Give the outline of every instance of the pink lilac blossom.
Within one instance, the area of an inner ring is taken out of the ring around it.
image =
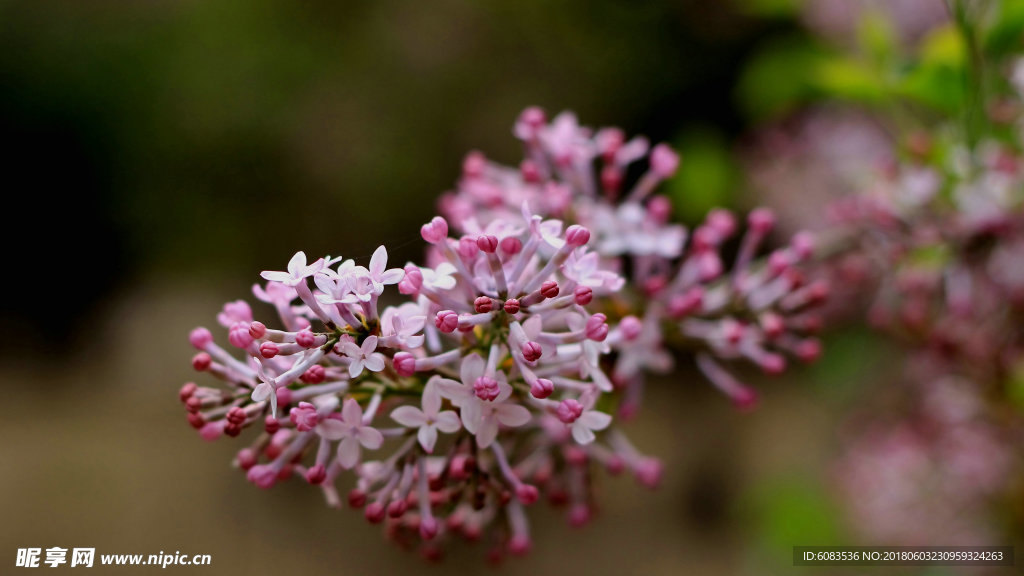
[[[856,422],[856,433],[849,438],[843,456],[834,466],[835,484],[849,513],[852,526],[869,544],[902,545],[933,545],[937,542],[955,542],[959,545],[987,545],[1001,538],[994,528],[999,510],[1022,464],[1014,447],[1019,441],[1015,434],[995,424],[999,419],[981,397],[979,384],[954,376],[939,376],[939,380],[919,379],[921,385],[913,387],[914,406],[911,417],[889,423],[875,416],[874,422]]]
[[[590,293],[610,294],[624,286],[621,277],[587,259],[592,241],[590,229],[523,211],[513,211],[472,233],[451,238],[447,221],[438,216],[421,229],[432,265],[388,269],[386,249],[377,249],[367,268],[339,258],[321,258],[310,263],[301,251],[292,258],[285,271],[262,273],[268,284],[252,289],[257,298],[274,306],[280,324],[258,321],[245,301],[228,302],[217,319],[228,331],[229,349],[221,347],[207,328],[195,328],[189,340],[198,351],[192,366],[220,381],[219,387],[187,383],[179,392],[191,425],[207,440],[250,432],[254,438],[237,453],[236,464],[254,484],[265,489],[298,475],[322,490],[330,506],[360,508],[371,523],[386,523],[388,536],[401,543],[419,542],[425,556],[437,557],[441,543],[459,537],[472,540],[486,536],[495,546],[491,554],[524,553],[532,546],[527,511],[542,495],[569,498],[569,521],[578,525],[593,516],[592,478],[595,467],[629,468],[643,485],[657,484],[661,466],[635,449],[615,427],[611,413],[621,399],[607,372],[607,342],[624,338],[623,329],[592,308]],[[397,306],[380,306],[387,290],[405,295],[410,300]],[[339,494],[347,478],[355,478],[347,499]],[[634,341],[644,330],[626,325]]]
[[[657,192],[658,185],[675,174],[681,158],[664,143],[652,147],[644,137],[629,138],[617,127],[595,130],[582,126],[571,112],[563,112],[550,121],[540,108],[529,108],[521,114],[512,131],[524,144],[525,158],[517,168],[491,162],[479,151],[467,155],[456,189],[442,196],[439,209],[466,234],[479,234],[499,226],[523,210],[552,219],[538,223],[544,251],[558,250],[563,221],[586,226],[595,237],[586,250],[578,250],[567,259],[562,271],[575,282],[577,302],[594,302],[607,317],[623,320],[606,338],[594,338],[584,345],[586,357],[611,352],[614,359],[609,383],[625,392],[619,415],[632,415],[638,406],[647,372],[666,372],[672,368],[671,348],[689,350],[706,378],[741,407],[749,407],[756,401],[756,392],[739,381],[723,364],[737,360],[748,361],[771,375],[784,371],[790,358],[811,362],[820,354],[820,344],[813,335],[820,323],[816,310],[828,294],[827,284],[808,277],[802,269],[816,250],[811,235],[796,233],[788,244],[759,257],[776,223],[772,212],[760,208],[749,214],[735,260],[728,266],[722,252],[734,242],[741,227],[732,213],[715,209],[693,231],[670,221],[671,200]]]

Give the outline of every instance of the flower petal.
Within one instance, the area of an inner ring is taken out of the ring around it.
[[[342,411],[342,421],[349,426],[361,426],[363,413],[360,405],[355,399],[349,398],[344,403]]]
[[[339,464],[345,469],[351,469],[359,462],[360,450],[359,442],[354,438],[350,436],[346,436],[341,442],[338,447],[337,454]]]
[[[477,379],[483,375],[485,367],[485,363],[481,356],[474,353],[465,357],[461,365],[460,376],[463,383],[468,387],[472,387]]]
[[[438,436],[436,427],[431,425],[432,426],[424,426],[418,429],[418,440],[423,449],[429,453],[432,453]]]
[[[444,433],[451,434],[455,433],[462,427],[461,422],[457,414],[453,411],[445,411],[436,415],[435,420],[437,429]]]
[[[361,444],[368,449],[375,450],[381,447],[383,443],[383,436],[381,432],[374,428],[367,426],[361,426],[356,433],[356,437]]]
[[[295,277],[305,268],[307,259],[303,251],[299,251],[289,261],[287,269],[290,274],[290,276]]]
[[[365,368],[373,372],[381,372],[385,367],[385,357],[383,354],[374,352],[365,359],[364,364]]]
[[[602,430],[608,427],[612,421],[612,416],[608,414],[599,411],[591,410],[581,415],[577,422],[579,424],[593,430]]]
[[[321,421],[316,427],[315,430],[318,435],[327,440],[340,440],[348,435],[348,427],[342,422],[336,419],[330,418]]]
[[[349,372],[350,378],[354,378],[358,377],[361,373],[363,369],[363,360],[359,359],[353,359],[349,365]]]
[[[384,271],[386,267],[388,255],[385,247],[382,245],[376,249],[370,260],[369,269],[370,272],[374,278],[379,278]]]
[[[441,395],[437,385],[437,378],[432,378],[427,383],[422,394],[422,403],[423,409],[422,413],[426,415],[437,415],[442,403]]]
[[[396,408],[391,414],[391,418],[403,426],[411,428],[424,426],[427,421],[427,416],[419,409],[413,406],[406,405]]]
[[[593,431],[585,426],[581,425],[577,421],[571,428],[573,437],[579,444],[584,445],[588,444],[594,441],[595,435]]]
[[[494,407],[495,418],[502,424],[509,427],[516,427],[524,425],[531,419],[531,415],[529,411],[526,407],[514,404],[504,404]]]
[[[279,271],[261,271],[261,277],[269,281],[284,282],[292,278],[288,273]]]
[[[489,447],[496,438],[498,430],[498,423],[492,419],[487,419],[482,422],[480,427],[476,434],[476,439],[478,447],[482,449]]]

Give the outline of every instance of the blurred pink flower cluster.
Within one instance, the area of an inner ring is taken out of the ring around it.
[[[439,556],[442,542],[456,537],[487,540],[493,557],[526,552],[532,545],[527,509],[541,498],[566,506],[570,524],[587,523],[596,507],[591,478],[597,468],[630,473],[642,484],[654,487],[662,474],[660,462],[636,450],[614,421],[637,412],[645,372],[669,370],[673,352],[688,352],[709,379],[741,406],[750,406],[755,394],[723,368],[722,362],[744,358],[772,374],[785,370],[787,355],[812,361],[821,347],[811,335],[821,323],[813,311],[826,295],[825,284],[808,280],[799,268],[813,255],[813,241],[804,233],[761,259],[758,253],[775,221],[766,209],[751,213],[730,270],[720,252],[739,227],[731,213],[716,209],[693,233],[669,221],[670,203],[654,189],[674,173],[680,158],[664,144],[650,149],[642,137],[627,141],[618,129],[590,132],[565,112],[549,123],[540,109],[530,108],[517,121],[514,133],[525,142],[527,159],[517,168],[498,167],[476,152],[467,156],[457,192],[444,196],[441,215],[422,226],[427,264],[388,268],[386,249],[379,247],[366,267],[335,256],[310,261],[299,251],[282,271],[263,272],[265,284],[253,286],[254,297],[276,308],[276,322],[258,321],[246,301],[229,302],[218,317],[234,354],[216,343],[206,327],[192,331],[193,367],[220,380],[219,386],[187,384],[179,392],[191,423],[206,440],[252,432],[253,438],[235,459],[250,481],[264,489],[298,474],[323,491],[329,505],[361,508],[369,522],[386,524],[388,536],[401,543],[417,544],[427,557]],[[388,291],[406,296],[405,304],[383,306]],[[345,498],[338,492],[348,470],[355,482]],[[639,162],[647,167],[634,178],[630,169]]]

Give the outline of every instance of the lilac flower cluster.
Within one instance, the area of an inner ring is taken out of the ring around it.
[[[864,280],[873,288],[868,317],[875,326],[896,334],[909,343],[960,362],[960,370],[968,370],[974,380],[991,381],[1012,370],[1024,351],[1024,339],[1015,319],[1024,309],[1024,278],[1017,263],[1024,257],[1024,215],[1018,194],[1024,187],[1024,160],[1014,148],[991,140],[972,150],[952,147],[941,162],[931,164],[917,160],[893,164],[881,172],[865,191],[832,204],[829,214],[837,232],[837,261],[855,259],[860,262]]]
[[[622,318],[621,327],[630,336],[611,344],[615,359],[611,380],[625,390],[627,415],[639,404],[645,372],[667,372],[674,364],[670,349],[690,351],[703,375],[741,407],[753,406],[757,394],[723,366],[723,361],[747,360],[771,375],[785,371],[788,356],[811,362],[822,352],[819,341],[812,336],[822,324],[816,310],[828,294],[828,286],[823,281],[809,279],[800,268],[812,257],[815,247],[811,235],[798,232],[787,245],[759,259],[759,251],[776,224],[774,215],[764,208],[751,211],[731,267],[723,254],[740,227],[733,213],[714,209],[691,234],[684,226],[671,222],[672,205],[668,197],[657,192],[658,185],[675,174],[681,158],[664,143],[652,147],[644,137],[627,138],[619,128],[605,128],[595,131],[579,125],[574,114],[565,111],[549,121],[542,109],[528,108],[518,118],[513,132],[525,145],[525,158],[516,169],[491,162],[480,151],[468,154],[456,190],[441,197],[440,209],[470,237],[518,212],[524,204],[537,213],[586,226],[595,236],[594,243],[568,260],[565,269],[582,286],[606,288],[597,305],[609,316]],[[611,290],[620,280],[608,270],[624,271],[629,280],[624,291]]]
[[[459,536],[472,540],[487,538],[494,554],[526,552],[532,544],[526,510],[542,496],[567,506],[570,523],[585,524],[594,510],[590,479],[595,467],[631,472],[643,485],[656,485],[662,470],[657,460],[640,454],[613,424],[612,414],[620,400],[603,361],[608,348],[637,340],[640,332],[629,322],[615,323],[588,309],[595,296],[606,297],[622,287],[624,281],[612,271],[582,266],[592,242],[590,230],[523,212],[494,219],[474,234],[450,238],[447,220],[437,217],[422,227],[432,265],[388,269],[386,248],[378,248],[366,268],[350,260],[327,257],[308,262],[304,252],[296,253],[284,271],[262,272],[266,283],[252,287],[255,297],[275,307],[279,320],[272,326],[256,320],[249,305],[241,300],[226,304],[218,319],[241,358],[218,345],[206,327],[192,331],[193,367],[221,381],[219,388],[188,383],[179,391],[191,424],[207,440],[253,432],[254,439],[237,454],[236,463],[256,486],[268,488],[297,474],[322,489],[330,506],[341,506],[342,473],[352,471],[356,479],[346,501],[374,523],[386,523],[389,536],[402,543],[421,542],[421,550],[430,557],[440,554],[440,542]],[[380,305],[387,290],[398,291],[409,299],[398,307]]]

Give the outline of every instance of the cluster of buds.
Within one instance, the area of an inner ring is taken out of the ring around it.
[[[815,252],[815,242],[809,233],[796,233],[788,244],[760,258],[761,249],[776,223],[772,212],[762,208],[750,213],[731,267],[723,256],[740,227],[733,213],[714,209],[693,232],[670,221],[672,202],[656,189],[676,172],[681,158],[664,143],[652,147],[644,137],[627,138],[618,128],[591,129],[579,125],[573,113],[563,112],[549,122],[542,110],[530,107],[519,116],[513,132],[525,145],[525,158],[516,169],[491,162],[479,151],[468,154],[456,190],[441,197],[440,210],[471,237],[529,206],[532,212],[587,226],[595,235],[592,250],[580,253],[568,262],[566,272],[582,286],[611,286],[610,270],[628,271],[626,287],[596,301],[606,315],[619,318],[623,337],[611,344],[615,359],[611,374],[613,383],[624,390],[623,415],[631,414],[639,404],[645,372],[665,372],[672,368],[671,350],[689,351],[704,375],[740,407],[751,407],[756,400],[756,392],[727,370],[723,362],[746,359],[771,375],[785,371],[789,357],[810,362],[819,356],[822,346],[813,335],[822,325],[816,310],[828,294],[826,283],[808,278],[801,268]]]
[[[308,264],[305,253],[297,253],[283,272],[262,272],[267,284],[252,287],[255,297],[275,307],[279,324],[275,328],[256,320],[245,301],[228,302],[218,319],[241,359],[215,343],[211,331],[200,327],[192,331],[193,367],[220,380],[218,388],[187,383],[179,392],[191,425],[207,440],[251,432],[254,438],[237,453],[236,464],[262,489],[297,475],[321,488],[329,505],[361,508],[371,523],[385,523],[388,536],[402,544],[417,544],[428,558],[440,555],[442,543],[455,537],[488,541],[492,556],[525,553],[532,545],[526,509],[542,498],[566,507],[570,524],[585,524],[595,510],[591,475],[602,466],[612,473],[630,471],[642,485],[657,485],[661,471],[659,461],[641,454],[613,424],[613,415],[621,397],[608,373],[606,352],[622,342],[636,340],[634,326],[589,310],[594,297],[608,297],[624,285],[616,273],[588,264],[591,231],[524,211],[510,213],[471,234],[450,238],[448,222],[439,216],[421,228],[430,265],[387,269],[387,250],[379,247],[366,268],[346,259],[325,257]],[[389,286],[409,299],[405,304],[383,307],[380,300]],[[346,478],[354,477],[346,498],[340,494]]]

